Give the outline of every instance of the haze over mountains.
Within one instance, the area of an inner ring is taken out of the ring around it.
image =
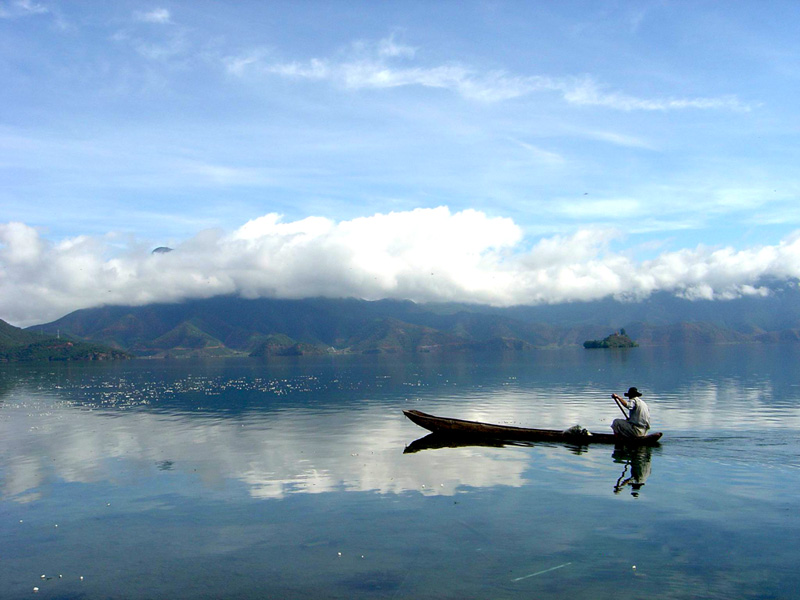
[[[298,300],[249,299],[233,296],[142,306],[109,306],[76,311],[51,323],[31,327],[32,331],[69,336],[145,356],[220,356],[240,354],[264,355],[311,354],[331,352],[386,353],[522,350],[528,348],[582,344],[587,339],[601,338],[622,327],[642,346],[684,343],[688,344],[800,341],[800,292],[796,281],[772,284],[769,296],[750,296],[724,301],[686,300],[661,292],[642,302],[603,301],[503,308],[463,304],[419,304],[408,301],[311,298]]]

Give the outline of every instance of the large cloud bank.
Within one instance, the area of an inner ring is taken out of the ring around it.
[[[253,220],[233,232],[204,231],[163,254],[152,254],[150,246],[116,236],[72,238],[53,243],[25,223],[0,224],[0,318],[20,326],[50,321],[77,309],[108,304],[145,304],[236,293],[245,297],[301,298],[314,296],[411,299],[417,301],[460,301],[505,305],[599,299],[604,297],[641,298],[660,290],[692,298],[730,298],[745,294],[764,294],[758,283],[763,277],[800,277],[800,231],[777,244],[742,250],[699,248],[666,253],[642,262],[609,248],[619,233],[608,230],[580,230],[570,235],[545,238],[531,245],[513,220],[470,210],[453,213],[445,207],[384,214],[338,222],[317,216],[285,223],[279,214],[269,214]]]

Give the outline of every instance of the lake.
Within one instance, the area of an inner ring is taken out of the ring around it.
[[[342,356],[269,360],[137,361],[100,364],[0,364],[0,598],[327,598],[571,598],[795,598],[800,587],[800,458],[800,346],[750,346],[636,349],[625,351],[561,349],[499,355]],[[637,385],[650,405],[654,430],[665,432],[660,447],[630,453],[610,446],[575,447],[562,444],[422,448],[410,445],[427,433],[403,417],[402,409],[413,408],[440,415],[559,430],[575,424],[603,432],[620,413],[609,395]]]

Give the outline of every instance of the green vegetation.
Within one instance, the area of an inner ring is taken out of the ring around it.
[[[0,362],[37,361],[77,361],[126,359],[132,357],[128,353],[97,344],[82,342],[58,337],[47,337],[17,328],[5,322],[0,319]]]
[[[627,348],[638,347],[637,343],[627,336],[625,329],[621,329],[618,333],[614,333],[601,340],[588,340],[583,343],[584,348],[590,349],[601,348]]]
[[[285,356],[318,355],[326,353],[326,349],[323,346],[297,342],[291,338],[283,334],[273,334],[267,336],[256,344],[250,355],[254,357]]]
[[[128,359],[132,356],[125,352],[95,344],[65,340],[54,338],[47,338],[30,344],[0,347],[0,362],[35,361],[79,361]]]

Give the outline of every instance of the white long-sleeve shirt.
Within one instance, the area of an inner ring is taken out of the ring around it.
[[[626,403],[629,409],[629,414],[628,421],[633,425],[647,429],[650,427],[650,415],[648,405],[639,397],[627,399]]]

